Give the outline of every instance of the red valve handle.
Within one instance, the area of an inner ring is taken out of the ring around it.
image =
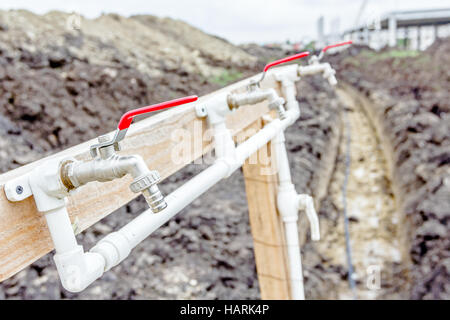
[[[274,66],[294,60],[299,59],[305,57],[309,55],[309,52],[303,52],[291,56],[274,61],[270,63],[265,66],[263,72],[265,72],[270,68]]]
[[[173,100],[172,100],[157,104],[143,107],[126,112],[121,118],[118,125],[118,130],[128,129],[132,122],[134,117],[138,115],[155,111],[169,108],[196,101],[198,97],[194,95],[190,96]]]
[[[336,43],[338,44],[329,45],[323,48],[322,51],[322,52],[326,52],[329,49],[342,46],[347,45],[349,45],[353,43],[353,41],[345,41],[347,42]]]

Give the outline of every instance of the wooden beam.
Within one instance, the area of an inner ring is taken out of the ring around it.
[[[211,141],[206,141],[202,138],[206,128],[206,120],[199,120],[196,116],[193,104],[171,109],[136,123],[132,125],[125,140],[123,141],[121,154],[139,154],[145,159],[149,168],[158,170],[164,179],[199,157],[211,150]],[[0,191],[0,282],[13,275],[52,250],[53,246],[44,218],[36,209],[34,201],[32,197],[20,202],[11,202],[7,200],[3,190]],[[114,182],[102,183],[91,182],[79,189],[77,193],[69,197],[68,209],[72,222],[76,225],[76,229],[81,232],[136,197],[129,189],[131,178],[125,177]],[[91,140],[30,164],[0,175],[0,190],[4,185],[7,181],[29,172],[41,163],[53,157],[70,156],[80,160],[89,159],[89,146],[97,141]],[[266,102],[260,104],[241,108],[228,117],[227,124],[235,135],[255,121],[268,111]],[[248,84],[249,78],[202,97],[197,103],[203,103],[214,95],[224,92],[236,92],[244,90]],[[180,144],[176,136],[177,130],[183,130],[178,136],[185,138],[183,143],[185,154],[181,162],[170,161],[172,153],[179,149]],[[262,85],[263,88],[276,86],[273,78],[270,73]],[[261,75],[257,75],[251,78],[256,79]]]
[[[257,151],[257,156],[253,156],[249,158],[243,167],[249,212],[250,222],[253,239],[256,265],[261,296],[262,299],[268,299],[285,300],[290,299],[288,268],[286,254],[283,228],[281,219],[277,211],[276,202],[277,176],[275,171],[272,167],[271,154],[271,144],[269,143]],[[261,120],[257,120],[249,129],[258,129],[262,126]]]

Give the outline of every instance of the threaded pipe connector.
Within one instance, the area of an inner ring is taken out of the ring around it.
[[[152,185],[152,186],[142,191],[142,193],[153,213],[157,213],[163,210],[167,207],[167,204],[164,198],[157,185]]]
[[[160,179],[160,174],[156,171],[150,171],[149,173],[143,176],[139,177],[134,180],[130,186],[130,188],[134,193],[142,192],[143,195],[154,214],[161,211],[167,207],[167,204],[164,198],[157,185]]]

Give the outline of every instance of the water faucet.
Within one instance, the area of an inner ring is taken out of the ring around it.
[[[130,186],[133,193],[142,192],[154,214],[168,207],[156,184],[160,179],[158,172],[149,170],[143,159],[139,155],[122,156],[115,153],[120,150],[119,143],[125,136],[134,116],[141,114],[176,106],[198,100],[197,96],[190,96],[130,111],[124,114],[112,139],[107,134],[98,138],[98,143],[90,148],[93,159],[86,161],[78,161],[73,158],[53,158],[36,167],[28,173],[11,180],[5,184],[4,189],[8,200],[16,202],[33,196],[38,211],[44,214],[55,250],[54,260],[63,286],[66,290],[79,293],[115,264],[111,263],[111,257],[95,250],[87,252],[77,243],[66,206],[66,199],[71,191],[91,181],[110,181],[130,174],[134,179]],[[129,254],[131,248],[125,246],[112,247],[113,254],[117,256],[116,264]]]
[[[271,67],[288,62],[308,56],[310,52],[303,52],[291,56],[268,63],[264,68],[261,78],[257,81],[252,79],[247,87],[247,92],[230,94],[227,97],[228,106],[231,110],[239,107],[243,105],[253,104],[261,102],[265,100],[269,101],[269,109],[276,110],[281,120],[285,118],[285,107],[284,109],[285,100],[277,94],[277,93],[273,88],[267,89],[260,89],[260,82],[264,79],[267,72]]]
[[[68,191],[72,190],[92,181],[104,182],[113,180],[124,176],[130,174],[134,179],[130,185],[130,189],[135,193],[141,192],[154,213],[158,213],[167,207],[167,204],[157,185],[160,180],[160,176],[157,170],[149,170],[141,156],[137,155],[119,155],[115,152],[120,150],[119,142],[124,138],[134,116],[184,104],[197,100],[197,96],[191,96],[133,110],[124,114],[119,122],[118,127],[112,139],[109,135],[103,135],[98,138],[98,143],[90,146],[90,152],[93,159],[86,161],[67,160],[63,163],[61,169],[61,180]]]
[[[301,76],[310,75],[318,73],[322,73],[323,77],[328,81],[331,86],[337,85],[337,80],[335,76],[336,73],[329,63],[320,63],[320,62],[324,55],[329,49],[338,47],[352,44],[352,41],[345,41],[347,42],[336,43],[338,44],[329,45],[323,48],[318,56],[314,54],[309,60],[309,66],[303,66],[299,67],[298,74]]]

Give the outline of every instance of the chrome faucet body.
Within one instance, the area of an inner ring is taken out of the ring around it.
[[[148,204],[154,213],[158,213],[168,206],[157,185],[160,179],[159,172],[149,170],[141,156],[137,155],[130,155],[124,156],[116,154],[114,145],[110,145],[99,148],[99,156],[89,161],[77,161],[69,160],[62,164],[61,173],[61,179],[63,183],[68,190],[72,190],[92,181],[105,182],[121,178],[129,173],[134,179],[130,186],[131,191],[135,193],[142,192]],[[105,135],[98,138],[99,143],[109,140],[109,136]]]

